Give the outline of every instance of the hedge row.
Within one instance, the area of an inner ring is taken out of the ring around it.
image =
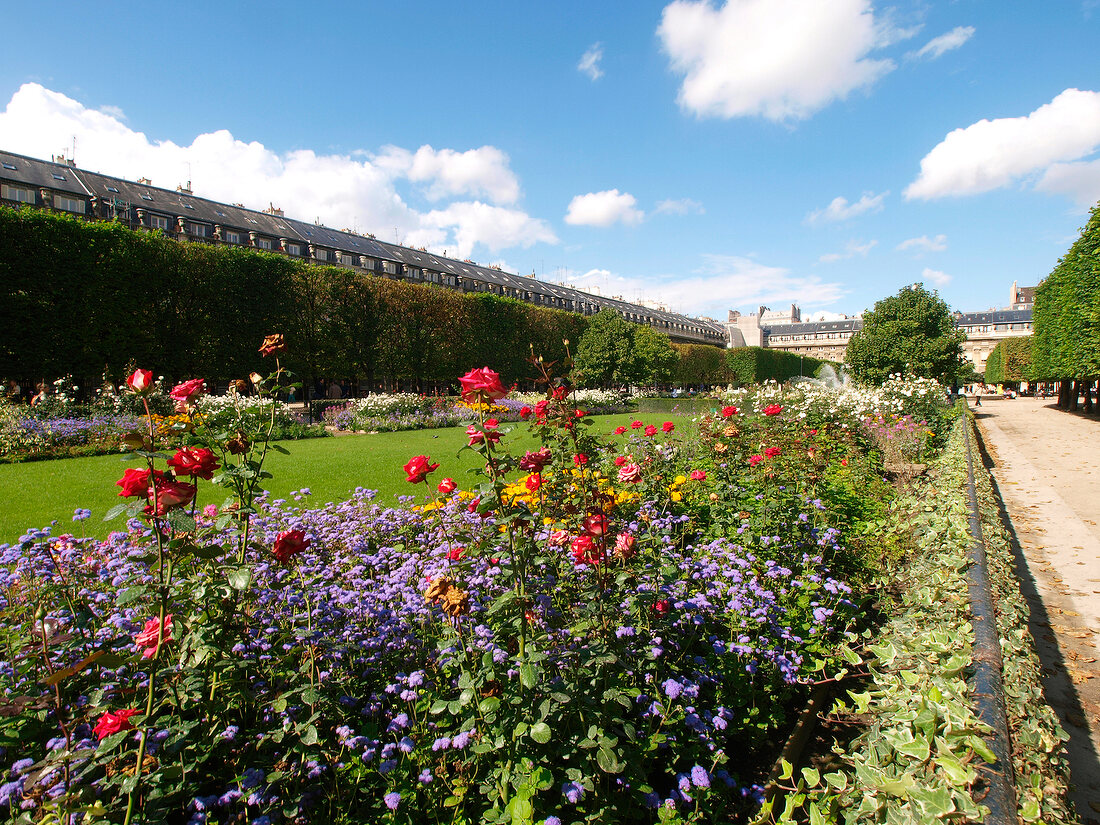
[[[1032,351],[1036,378],[1043,380],[1094,380],[1100,377],[1100,205],[1092,210],[1088,221],[1080,236],[1037,289],[1034,311],[1034,340]]]
[[[1001,340],[987,358],[984,374],[985,383],[997,384],[1035,380],[1031,353],[1032,343],[1031,337],[1016,337]]]
[[[323,267],[249,249],[177,242],[158,233],[136,232],[117,224],[88,222],[39,210],[0,208],[0,375],[49,378],[69,374],[94,382],[105,372],[118,381],[130,360],[171,378],[198,376],[224,379],[248,374],[257,367],[256,347],[266,334],[283,331],[291,345],[285,363],[303,379],[326,377],[364,381],[371,388],[403,382],[407,388],[451,380],[472,367],[490,363],[509,381],[528,377],[529,344],[548,359],[564,358],[563,338],[578,341],[588,322],[582,315],[541,308],[487,294],[465,295],[442,287],[409,284],[337,267]]]

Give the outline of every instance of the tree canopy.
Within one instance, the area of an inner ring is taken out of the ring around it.
[[[984,374],[984,382],[991,384],[998,384],[1033,380],[1033,374],[1031,352],[1032,338],[1028,336],[1006,338],[997,344],[987,359]]]
[[[852,336],[847,347],[845,361],[853,378],[864,383],[881,383],[892,373],[906,373],[934,379],[946,384],[954,381],[964,365],[962,349],[965,333],[955,327],[950,309],[934,290],[930,292],[920,283],[902,288],[896,295],[878,301],[873,310],[864,314],[863,328]]]

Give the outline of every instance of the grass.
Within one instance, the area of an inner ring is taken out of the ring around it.
[[[274,476],[263,485],[277,498],[286,498],[293,489],[309,488],[312,494],[308,501],[312,507],[346,499],[357,486],[379,490],[379,500],[392,501],[396,495],[423,494],[424,488],[407,484],[402,467],[413,455],[428,455],[441,465],[431,479],[454,478],[460,487],[473,486],[467,471],[478,466],[476,453],[458,450],[466,443],[462,428],[439,429],[280,442],[290,455],[270,451],[265,468]],[[45,527],[55,520],[54,536],[64,532],[101,537],[122,526],[121,519],[106,524],[101,520],[108,509],[120,502],[115,484],[127,467],[139,465],[114,455],[0,465],[0,543],[13,541],[30,528]],[[516,424],[508,440],[512,451],[537,448],[538,444],[525,425]],[[607,434],[621,424],[627,424],[635,417],[631,415],[596,416],[592,432]],[[226,492],[202,482],[199,505],[223,502]],[[688,421],[686,414],[666,413],[656,420],[639,413],[640,420],[659,425],[662,420],[674,420],[680,428]],[[75,525],[71,519],[77,507],[91,509],[92,517]]]

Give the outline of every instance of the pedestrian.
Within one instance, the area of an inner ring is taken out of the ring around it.
[[[975,394],[975,402],[974,406],[977,407],[981,407],[982,405],[981,398],[980,394]]]
[[[37,406],[46,400],[48,396],[47,386],[44,382],[37,385],[37,393],[31,398],[31,406]]]

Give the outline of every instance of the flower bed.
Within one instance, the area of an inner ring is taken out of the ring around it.
[[[485,470],[473,483],[433,482],[431,458],[415,455],[404,467],[415,496],[396,509],[376,505],[368,492],[318,511],[258,496],[270,431],[239,406],[179,434],[184,443],[164,467],[154,426],[119,484],[128,528],[99,543],[33,532],[3,551],[2,607],[11,649],[21,651],[0,678],[12,702],[0,724],[7,778],[0,801],[36,817],[81,811],[103,821],[424,821],[442,811],[454,821],[497,822],[726,820],[755,811],[773,750],[811,683],[838,669],[838,642],[859,616],[851,583],[866,579],[871,553],[848,547],[850,510],[872,514],[879,489],[846,476],[867,461],[853,436],[838,427],[814,428],[776,402],[749,416],[730,409],[684,434],[671,422],[637,420],[604,443],[586,433],[591,419],[551,375],[547,394],[521,414],[544,442],[543,449],[512,456],[508,426],[489,414],[506,393],[487,368],[463,377],[465,400],[478,414],[466,430],[466,448],[480,453]],[[279,369],[257,384],[265,395],[279,391]]]

